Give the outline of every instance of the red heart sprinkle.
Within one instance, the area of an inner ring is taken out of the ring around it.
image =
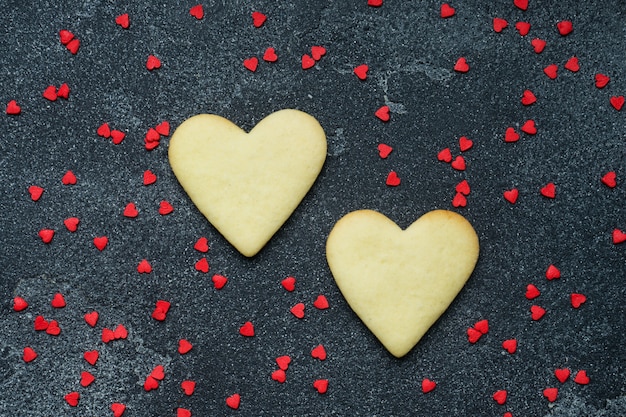
[[[126,13],[116,17],[115,22],[118,25],[124,29],[128,29],[130,24],[129,15]]]
[[[379,156],[383,159],[386,159],[392,151],[393,149],[392,147],[383,143],[380,143],[377,148],[379,152]]]
[[[252,337],[255,335],[254,328],[253,324],[249,321],[245,323],[240,327],[239,332],[242,336],[248,337]]]
[[[621,110],[624,104],[625,100],[624,96],[612,96],[610,99],[610,103],[612,107],[619,111]]]
[[[518,189],[514,188],[513,189],[504,191],[503,195],[506,201],[507,200],[510,204],[515,204],[518,198],[519,194],[519,193]]]
[[[483,335],[484,334],[472,327],[471,327],[467,329],[467,332],[468,340],[471,344],[475,344]]]
[[[67,30],[60,30],[59,33],[60,43],[61,41],[62,45],[67,45],[73,38],[74,40],[74,34],[71,32]]]
[[[97,132],[98,135],[105,138],[109,138],[111,133],[111,130],[109,125],[107,124],[109,123],[104,123],[98,127]]]
[[[144,259],[138,264],[137,271],[140,273],[150,273],[152,270],[152,268],[149,262],[145,259]]]
[[[505,143],[512,143],[518,141],[520,137],[513,127],[508,127],[505,132],[504,139]]]
[[[158,365],[151,371],[150,376],[151,377],[157,380],[162,381],[165,377],[164,369],[163,365]]]
[[[145,186],[150,185],[156,182],[157,180],[157,176],[150,170],[145,170],[143,174],[143,185]]]
[[[311,49],[311,54],[312,58],[316,61],[320,61],[321,57],[325,55],[327,51],[326,50],[323,46],[312,46]]]
[[[66,303],[64,298],[62,294],[60,293],[56,293],[51,301],[51,303],[52,307],[57,308],[62,308],[66,306]]]
[[[551,198],[551,199],[555,198],[556,192],[555,184],[551,182],[542,187],[540,191],[540,192],[544,197]]]
[[[451,17],[455,15],[455,8],[454,8],[447,3],[445,3],[441,5],[440,10],[440,14],[441,18],[447,18]]]
[[[323,345],[321,344],[313,348],[311,352],[311,356],[316,359],[323,361],[327,358],[327,354],[325,349]]]
[[[153,55],[149,55],[146,62],[146,68],[151,71],[155,69],[157,69],[161,67],[161,63],[160,59]]]
[[[483,335],[488,333],[489,329],[489,325],[488,320],[484,319],[475,323],[474,328],[475,329],[479,331]]]
[[[281,370],[286,371],[288,368],[291,361],[291,360],[290,356],[286,355],[278,357],[277,357],[275,361]]]
[[[250,57],[252,58],[245,59],[243,62],[244,67],[250,71],[255,72],[258,66],[258,58],[254,57]]]
[[[312,68],[315,64],[315,60],[308,55],[309,54],[305,54],[302,56],[301,63],[302,69],[306,70]]]
[[[189,12],[191,16],[195,17],[197,20],[201,20],[204,16],[204,12],[202,4],[199,4],[192,7],[191,7]]]
[[[58,89],[56,93],[59,98],[62,98],[66,100],[69,98],[70,90],[69,85],[68,87],[67,83],[63,83]]]
[[[534,120],[530,119],[529,119],[521,126],[520,130],[527,134],[531,135],[535,135],[537,133],[537,129]]]
[[[536,97],[533,93],[533,92],[527,89],[523,93],[523,95],[521,99],[521,103],[525,106],[527,106],[531,105],[537,101]]]
[[[205,253],[209,251],[208,239],[205,237],[200,237],[196,242],[194,245],[194,249],[200,252]]]
[[[173,208],[170,203],[164,200],[160,202],[159,210],[159,214],[162,215],[167,215],[173,212],[174,209]]]
[[[68,404],[73,407],[77,407],[80,398],[80,394],[77,392],[70,392],[64,396],[64,398],[67,403]]]
[[[149,391],[157,389],[159,386],[159,382],[153,377],[149,375],[145,379],[143,387],[145,391],[149,392]]]
[[[558,75],[558,66],[555,64],[551,64],[544,68],[543,72],[551,79],[556,79]]]
[[[240,404],[240,399],[241,399],[239,394],[236,393],[226,398],[226,402],[227,406],[233,409],[238,409]]]
[[[284,289],[290,292],[294,291],[295,287],[296,279],[293,277],[289,276],[281,281],[281,285],[282,285]]]
[[[124,413],[126,409],[126,408],[125,404],[121,403],[113,403],[110,408],[111,408],[114,417],[121,417]]]
[[[178,352],[182,355],[183,355],[189,352],[193,347],[193,346],[188,340],[184,339],[180,339],[178,345]]]
[[[153,311],[151,315],[152,318],[158,321],[163,321],[167,318],[166,317],[167,312],[160,308],[156,307]]]
[[[199,259],[195,264],[194,267],[197,271],[205,273],[208,273],[210,269],[210,266],[206,258],[202,257],[204,258]]]
[[[436,388],[436,382],[426,378],[424,378],[421,383],[421,387],[422,391],[424,394],[428,393],[432,391]]]
[[[191,396],[195,390],[196,382],[192,380],[185,380],[181,382],[181,387],[183,391],[187,396]]]
[[[61,330],[56,320],[51,320],[47,329],[46,328],[46,333],[53,336],[58,336],[61,332]]]
[[[353,71],[356,76],[361,80],[366,80],[367,76],[367,73],[369,69],[368,65],[364,64],[358,65],[360,66],[355,67]]]
[[[304,318],[305,314],[305,307],[304,303],[297,303],[297,304],[293,306],[290,310],[290,311],[296,318],[300,319]]]
[[[271,47],[268,47],[265,51],[263,56],[263,60],[267,62],[276,62],[278,58],[278,57],[276,53],[275,48]]]
[[[78,39],[72,39],[66,46],[67,49],[74,55],[76,55],[79,49],[80,45],[80,40]]]
[[[555,377],[560,381],[558,382],[564,383],[566,382],[570,375],[570,370],[567,368],[563,368],[561,369],[557,369],[554,371]]]
[[[528,7],[528,0],[514,0],[513,2],[516,7],[524,11],[526,11]]]
[[[23,349],[23,353],[22,358],[25,363],[27,363],[31,362],[37,358],[38,354],[32,348],[27,346]]]
[[[596,75],[595,73],[595,84],[597,88],[604,88],[608,83],[610,81],[610,77],[606,75],[601,73],[597,73]]]
[[[571,21],[567,20],[562,20],[564,21],[561,21],[556,24],[558,32],[561,34],[559,35],[565,36],[569,34],[573,31],[573,24]]]
[[[460,171],[464,171],[466,168],[466,164],[465,160],[463,156],[459,155],[452,161],[451,166],[456,170]]]
[[[449,148],[444,148],[439,152],[437,157],[439,161],[450,163],[452,160],[452,156],[451,152]]]
[[[79,218],[74,217],[70,217],[64,220],[64,224],[68,231],[73,232],[77,230],[78,225],[80,222]]]
[[[121,324],[119,324],[114,330],[113,332],[115,339],[126,339],[128,335],[128,332],[126,328]]]
[[[467,180],[463,180],[456,185],[455,190],[455,191],[460,193],[466,196],[470,194],[471,189],[469,184]]]
[[[537,54],[541,53],[544,49],[546,45],[546,41],[538,38],[536,38],[531,41],[531,44],[534,50]]]
[[[386,185],[389,186],[395,187],[400,185],[401,181],[401,180],[395,171],[390,171],[386,179]]]
[[[12,100],[7,103],[6,110],[6,114],[9,115],[19,115],[21,112],[21,108],[17,103],[15,100]]]
[[[492,397],[497,404],[502,405],[506,403],[507,395],[507,391],[505,390],[499,390],[494,393]]]
[[[99,357],[99,352],[96,350],[91,350],[93,351],[88,351],[84,352],[83,356],[84,358],[90,365],[95,366],[96,363]]]
[[[545,277],[549,280],[558,279],[561,277],[561,273],[559,269],[555,266],[551,264],[547,269],[545,273]]]
[[[508,26],[508,22],[504,19],[495,17],[497,18],[493,18],[493,28],[495,32],[500,33]]]
[[[93,311],[84,315],[84,319],[87,324],[92,327],[95,327],[99,318],[99,314],[97,311]]]
[[[62,183],[65,185],[74,185],[77,183],[77,179],[74,173],[70,170],[68,170],[64,175],[62,178]]]
[[[157,300],[155,304],[156,308],[161,310],[165,312],[166,313],[168,312],[171,306],[171,303],[165,300]]]
[[[548,399],[549,402],[553,402],[557,399],[558,393],[558,388],[547,388],[543,390],[543,396]]]
[[[273,371],[271,375],[271,379],[278,382],[282,384],[283,383],[286,381],[286,374],[284,370],[280,369]]]
[[[618,229],[614,229],[612,233],[612,240],[614,244],[618,244],[622,243],[626,241],[626,232],[622,232],[622,231]]]
[[[454,197],[452,201],[452,205],[457,208],[460,207],[466,207],[467,203],[467,199],[466,198],[462,193],[458,192],[457,192]]]
[[[328,386],[328,380],[326,379],[319,379],[315,381],[314,380],[313,386],[318,392],[319,394],[323,394],[327,392]]]
[[[146,143],[150,143],[157,142],[160,140],[160,135],[158,131],[154,128],[149,128],[145,135],[144,140]]]
[[[159,145],[159,140],[151,142],[146,142],[145,145],[145,149],[148,151],[150,151],[157,148]]]
[[[17,296],[16,295],[13,299],[13,310],[17,312],[18,312],[25,310],[28,306],[27,302],[24,298]]]
[[[56,101],[58,96],[57,95],[57,89],[55,86],[51,85],[45,89],[43,93],[43,97],[50,101]]]
[[[133,204],[132,202],[127,204],[123,212],[123,216],[130,218],[134,218],[138,216],[138,211],[134,203]]]
[[[35,317],[34,324],[34,330],[37,331],[43,331],[47,329],[49,325],[49,323],[43,316],[39,315]]]
[[[574,382],[581,385],[585,385],[589,384],[590,380],[585,370],[579,370],[574,378]]]
[[[179,407],[177,409],[177,413],[176,417],[191,417],[192,415],[191,410]]]
[[[531,316],[532,320],[537,321],[541,319],[545,314],[545,309],[539,306],[535,305],[532,305],[530,311],[531,309]]]
[[[578,57],[574,56],[568,60],[564,66],[566,69],[572,72],[578,72],[580,68]]]
[[[44,191],[45,190],[41,187],[35,185],[31,185],[30,187],[29,185],[28,191],[33,202],[34,201],[38,201],[41,197]]]
[[[323,295],[319,295],[313,303],[314,307],[320,310],[328,309],[329,308],[329,304],[327,298]]]
[[[81,376],[80,385],[84,387],[86,387],[93,383],[95,380],[95,376],[89,372],[87,371],[83,371],[82,373],[81,371]]]
[[[459,57],[461,58],[458,58],[453,68],[456,71],[462,73],[467,73],[470,69],[469,65],[464,57]]]
[[[38,235],[42,241],[42,242],[47,244],[51,242],[54,236],[54,230],[50,229],[41,229],[38,233]]]
[[[99,251],[103,251],[106,247],[108,243],[108,239],[105,235],[100,237],[94,237],[93,241],[94,245]]]
[[[165,136],[169,136],[170,132],[170,125],[168,121],[163,121],[153,129],[160,135]]]
[[[387,105],[383,105],[375,112],[375,116],[381,120],[381,121],[386,122],[390,120],[390,110],[388,106]]]
[[[473,141],[464,136],[463,136],[459,138],[459,143],[460,151],[463,152],[464,152],[472,148],[473,144]]]
[[[121,143],[124,139],[126,135],[124,132],[117,130],[112,130],[110,135],[111,135],[112,140],[113,144],[117,145]]]
[[[540,292],[536,286],[532,284],[528,284],[526,288],[526,290],[525,297],[530,300],[531,300],[538,297],[541,293]]]
[[[586,302],[587,298],[584,294],[576,293],[572,293],[570,296],[570,301],[573,308],[578,309],[582,304]],[[626,240],[626,236],[625,234],[625,238]]]
[[[265,22],[267,18],[265,14],[262,13],[257,11],[252,12],[253,26],[257,28],[258,28],[262,26]]]
[[[228,279],[224,276],[216,274],[217,275],[213,275],[212,280],[215,289],[218,290],[222,289],[225,286],[228,281]]]
[[[516,29],[521,36],[525,36],[529,33],[531,26],[532,25],[528,22],[517,22],[515,26]]]
[[[509,354],[513,354],[516,352],[517,346],[517,340],[515,339],[507,339],[509,340],[505,340],[502,344],[503,349],[507,351]]]
[[[617,183],[616,182],[616,175],[615,171],[608,171],[601,179],[602,183],[607,186],[607,187],[612,188],[616,187]]]

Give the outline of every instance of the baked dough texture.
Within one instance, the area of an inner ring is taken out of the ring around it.
[[[409,352],[448,307],[469,278],[476,264],[479,253],[479,243],[477,235],[470,223],[462,215],[446,210],[435,210],[425,214],[404,230],[382,214],[371,210],[359,210],[348,214],[338,221],[328,236],[326,248],[328,264],[338,286],[351,308],[391,354],[400,358]]]
[[[202,114],[191,117],[180,125],[173,134],[169,146],[169,162],[176,177],[194,204],[216,229],[243,255],[251,257],[258,253],[289,217],[299,204],[315,181],[325,161],[327,148],[326,136],[323,129],[315,118],[298,110],[286,109],[275,112],[263,119],[248,133],[223,117],[211,114]]]

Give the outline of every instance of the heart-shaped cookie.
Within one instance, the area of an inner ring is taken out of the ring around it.
[[[350,306],[390,353],[399,358],[407,354],[452,302],[471,274],[478,259],[479,247],[478,238],[470,223],[461,215],[443,209],[428,212],[404,230],[382,214],[371,210],[360,210],[348,214],[338,221],[329,235],[326,247],[328,264],[338,286]]]
[[[195,205],[216,229],[242,254],[249,257],[254,256],[285,222],[301,201],[315,181],[325,161],[327,146],[325,133],[315,118],[299,110],[287,109],[270,114],[247,133],[228,120],[217,115],[203,114],[191,117],[176,129],[169,144],[169,161],[175,175]]]

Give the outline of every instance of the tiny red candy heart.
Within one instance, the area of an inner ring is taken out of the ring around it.
[[[595,73],[595,84],[597,88],[603,88],[609,83],[610,79],[610,77],[606,75],[601,73],[597,73],[596,75]]]
[[[467,73],[470,69],[469,65],[464,57],[459,57],[461,58],[458,58],[453,68],[456,71],[462,73]]]
[[[460,193],[466,196],[470,194],[471,189],[469,184],[467,180],[463,180],[457,184],[455,188],[455,191]]]
[[[538,297],[541,293],[540,292],[536,286],[532,284],[528,284],[526,288],[526,290],[525,297],[530,300],[531,300]]]
[[[99,251],[103,251],[106,247],[108,243],[108,237],[104,236],[99,236],[101,237],[94,237],[93,241],[94,245]]]
[[[327,354],[325,349],[323,345],[320,344],[314,348],[313,348],[311,352],[311,356],[316,359],[323,361],[327,358]]]
[[[160,60],[160,59],[153,55],[149,55],[146,62],[146,68],[151,71],[155,69],[156,69],[160,68],[162,64]]]
[[[76,217],[70,217],[64,220],[64,224],[67,230],[71,232],[75,232],[80,222],[80,220]]]
[[[626,232],[624,232],[619,229],[614,229],[612,233],[612,240],[614,244],[619,244],[625,242],[626,242]]]
[[[108,343],[114,340],[115,340],[115,336],[114,331],[108,328],[103,328],[102,331],[101,335],[101,339],[103,343]]]
[[[192,380],[185,380],[181,382],[181,387],[183,391],[187,396],[191,396],[195,390],[196,382]]]
[[[66,306],[66,303],[64,297],[61,293],[56,293],[51,301],[51,303],[52,307],[57,308],[62,308]]]
[[[517,346],[517,340],[515,339],[507,339],[509,340],[505,340],[502,344],[503,349],[507,351],[509,354],[513,354],[516,352]]]
[[[464,136],[463,136],[459,138],[459,143],[460,151],[463,152],[464,152],[472,148],[473,144],[473,141]]]
[[[240,327],[239,332],[242,336],[249,337],[253,337],[255,334],[254,328],[253,324],[249,321],[245,323]]]
[[[502,405],[506,403],[507,395],[507,391],[505,390],[499,390],[494,393],[492,397],[497,404]]]
[[[612,188],[616,187],[617,184],[616,179],[616,172],[614,171],[608,171],[601,179],[602,183],[607,186],[607,187]]]
[[[450,163],[452,160],[452,156],[451,152],[449,148],[444,148],[439,152],[437,156],[438,160],[443,162]]]
[[[149,391],[157,389],[159,387],[159,383],[158,380],[153,377],[149,375],[145,379],[143,387],[145,391],[149,392]]]
[[[562,20],[564,21],[561,21],[556,24],[558,32],[561,34],[559,35],[565,36],[569,34],[573,31],[573,24],[571,21],[567,20]]]
[[[41,197],[44,191],[45,190],[41,187],[35,185],[31,185],[30,187],[29,185],[28,191],[33,202],[34,201],[38,201]]]
[[[59,33],[60,43],[61,41],[62,45],[67,45],[73,38],[74,40],[74,34],[71,32],[67,30],[60,30]]]
[[[282,384],[283,383],[286,381],[286,374],[284,370],[280,369],[273,371],[271,375],[271,379],[278,382]]]
[[[319,379],[315,381],[314,380],[313,386],[318,392],[319,394],[323,394],[327,392],[328,386],[328,380],[326,379]]]
[[[383,143],[380,143],[377,148],[379,153],[379,155],[382,159],[386,159],[392,151],[393,149],[392,147]]]
[[[250,57],[252,58],[245,59],[243,62],[244,67],[250,71],[254,73],[257,69],[258,65],[258,58],[254,57]]]
[[[83,356],[84,358],[90,365],[95,366],[96,363],[99,357],[99,352],[96,350],[91,350],[93,351],[88,351],[84,352]]]
[[[192,7],[191,7],[189,12],[191,16],[195,17],[197,20],[201,20],[204,16],[204,12],[202,4],[199,4]]]
[[[225,276],[217,274],[213,275],[212,280],[215,289],[219,290],[223,288],[226,284],[228,280]]]
[[[51,320],[47,329],[45,330],[47,334],[54,336],[58,336],[61,332],[61,328],[59,326],[58,322],[55,320]]]
[[[326,53],[326,49],[322,46],[313,46],[311,49],[311,54],[312,58],[316,61],[319,61],[323,55],[324,56]]]
[[[516,29],[521,36],[526,36],[529,32],[531,28],[531,24],[528,22],[517,22],[515,26]]]
[[[570,370],[567,368],[564,368],[560,369],[556,369],[554,372],[556,378],[562,383],[566,382],[567,380],[570,376]]]
[[[543,187],[541,188],[540,192],[544,197],[554,199],[556,195],[556,188],[554,183],[550,182]]]
[[[364,64],[358,65],[360,66],[355,67],[353,71],[356,76],[361,80],[366,80],[367,76],[367,73],[369,69],[368,65]]]
[[[209,251],[208,239],[205,237],[200,237],[196,242],[194,245],[194,249],[200,252],[205,253]]]
[[[134,218],[138,216],[138,211],[134,203],[131,202],[126,205],[124,210],[123,212],[123,216],[130,218]]]
[[[309,54],[304,54],[301,59],[301,63],[302,69],[306,70],[312,68],[315,64],[315,60],[308,55]]]
[[[531,316],[532,320],[537,321],[541,319],[545,314],[545,309],[539,306],[535,305],[532,305],[530,311],[531,309]]]
[[[130,24],[129,14],[125,13],[116,17],[115,22],[118,25],[124,29],[128,29]]]
[[[451,6],[447,3],[445,3],[441,5],[440,10],[440,14],[441,18],[448,18],[454,16],[456,11],[454,7]]]
[[[254,11],[252,14],[253,24],[254,27],[258,28],[262,26],[265,22],[267,18],[268,17],[264,14],[258,11]]]
[[[518,198],[519,194],[519,193],[518,189],[514,188],[513,189],[504,191],[503,195],[506,201],[507,200],[510,204],[515,204]]]
[[[290,292],[294,291],[295,287],[296,279],[293,277],[289,276],[281,281],[281,285],[282,285],[284,289]]]
[[[42,242],[47,244],[51,242],[53,238],[55,233],[54,230],[50,229],[41,229],[38,233],[38,235],[42,241]]]
[[[87,371],[83,371],[82,373],[81,371],[81,376],[80,385],[84,387],[86,387],[92,384],[95,380],[95,376],[89,372]]]
[[[38,355],[35,351],[35,350],[28,346],[23,349],[23,353],[22,358],[25,363],[27,363],[31,362],[36,359]]]
[[[530,135],[534,135],[537,133],[537,129],[534,120],[530,119],[529,119],[521,126],[520,130],[525,133]]]
[[[516,142],[519,140],[520,136],[515,130],[513,127],[508,127],[505,132],[504,139],[505,143],[511,143]]]
[[[58,97],[57,94],[57,89],[55,86],[51,85],[45,89],[43,93],[43,97],[50,101],[56,101]]]
[[[162,381],[165,377],[164,369],[163,365],[158,365],[151,371],[150,376],[151,377],[157,380]]]
[[[401,181],[400,177],[399,177],[395,171],[390,171],[386,179],[386,185],[389,186],[395,187],[400,185]]]
[[[39,315],[35,317],[34,324],[34,330],[37,331],[43,331],[47,329],[49,325],[49,323],[43,316]]]
[[[531,45],[536,53],[538,54],[542,52],[545,48],[546,44],[546,41],[539,38],[536,38],[531,41]]]
[[[79,404],[80,394],[77,392],[70,392],[64,396],[65,401],[70,405],[70,406],[75,407]]]
[[[551,64],[544,68],[543,72],[551,79],[556,79],[558,75],[558,66],[555,64]]]
[[[84,315],[84,319],[87,324],[92,327],[95,327],[99,318],[99,314],[97,311],[94,311],[87,313]]]
[[[328,309],[329,308],[329,304],[327,298],[323,295],[319,295],[313,303],[314,307],[320,310]]]
[[[13,310],[17,312],[19,312],[25,310],[29,305],[27,301],[23,298],[16,295],[13,299]]]
[[[192,415],[191,410],[179,407],[178,406],[176,417],[191,417]]]
[[[126,328],[121,324],[119,324],[113,331],[113,332],[115,339],[126,339],[128,335],[128,332]]]
[[[466,198],[462,193],[458,192],[457,192],[454,197],[452,201],[452,205],[457,208],[460,207],[466,207],[467,203],[467,199]]]
[[[453,169],[460,171],[464,171],[466,168],[466,164],[465,160],[463,156],[459,155],[452,161],[451,165]]]
[[[383,105],[375,112],[375,116],[379,119],[384,122],[386,122],[390,120],[390,109],[387,105]]]
[[[166,318],[167,313],[169,310],[171,305],[168,301],[162,300],[158,300],[156,303],[155,308],[152,314],[152,317],[156,320],[160,321],[164,321]]]
[[[178,352],[182,355],[183,355],[189,352],[193,347],[193,346],[188,340],[184,339],[180,339],[178,345]]]
[[[150,143],[159,142],[160,138],[160,135],[158,131],[154,128],[149,128],[145,135],[144,140],[146,143]]]
[[[17,103],[15,100],[12,100],[7,103],[6,110],[6,114],[9,115],[19,115],[21,112],[21,108]]]
[[[290,362],[291,364],[291,359],[289,355],[285,355],[283,356],[277,357],[275,361],[281,370],[285,371],[288,369]]]
[[[168,121],[163,121],[153,129],[160,135],[165,136],[169,136],[170,132],[170,125]]]
[[[528,0],[514,0],[513,2],[515,6],[521,10],[526,11],[528,7]]]
[[[77,179],[74,173],[70,170],[68,170],[64,175],[62,178],[62,183],[65,185],[74,185],[77,183]]]
[[[624,105],[625,101],[625,100],[624,96],[612,96],[610,99],[610,103],[613,108],[618,111],[620,111]]]
[[[124,413],[126,409],[126,405],[122,403],[113,403],[110,408],[111,408],[114,417],[121,417]]]
[[[265,51],[263,56],[263,60],[267,62],[276,62],[278,58],[278,57],[276,53],[275,48],[271,47],[268,47]]]
[[[236,393],[226,398],[226,402],[227,406],[233,409],[238,409],[240,405],[240,401],[241,399],[239,394]]]
[[[111,134],[111,137],[113,144],[117,145],[121,143],[125,138],[126,134],[124,132],[117,130],[112,130],[110,136]]]
[[[564,67],[568,70],[572,72],[578,72],[580,68],[579,61],[577,57],[573,56],[565,63]]]
[[[208,273],[210,269],[210,266],[207,259],[203,257],[196,262],[194,266],[195,270],[200,271],[198,272]]]
[[[581,385],[585,385],[589,384],[590,380],[585,370],[579,370],[574,378],[574,382]]]
[[[297,304],[292,307],[291,307],[290,311],[296,318],[300,319],[304,318],[305,314],[305,307],[304,303],[297,303]]]
[[[157,176],[150,170],[145,170],[143,174],[143,185],[145,186],[150,185],[156,182],[157,180]]]
[[[553,402],[556,401],[558,394],[558,388],[547,388],[543,390],[543,395],[549,402]]]
[[[74,55],[76,55],[80,47],[80,40],[78,39],[72,39],[66,46],[67,49]]]
[[[475,323],[474,328],[484,335],[485,334],[487,334],[489,330],[489,325],[488,320],[484,319]]]
[[[493,28],[495,32],[500,33],[508,26],[508,22],[504,19],[495,17],[497,18],[493,18]]]
[[[584,294],[577,293],[574,293],[570,294],[570,302],[573,308],[578,309],[582,304],[586,302],[587,298]]]
[[[483,335],[484,334],[472,327],[471,327],[467,329],[467,332],[468,340],[471,344],[475,344]]]
[[[545,277],[549,280],[559,279],[561,277],[561,273],[559,269],[554,265],[550,264],[545,273]]]
[[[533,92],[528,89],[524,91],[521,99],[521,103],[526,106],[527,106],[531,105],[537,101],[536,97]]]
[[[428,378],[424,378],[421,383],[421,388],[423,393],[425,394],[430,392],[434,390],[437,386],[436,382],[429,379]]]
[[[162,215],[167,215],[173,212],[174,209],[169,202],[168,202],[164,200],[160,202],[159,210],[159,214]]]
[[[57,92],[57,96],[66,100],[69,98],[70,89],[67,83],[63,83],[58,89]]]
[[[109,125],[107,124],[109,123],[104,123],[98,127],[97,132],[98,135],[105,138],[109,138],[111,133],[111,130]]]

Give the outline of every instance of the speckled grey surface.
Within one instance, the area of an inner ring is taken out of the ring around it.
[[[612,229],[625,230],[626,112],[613,110],[608,98],[626,94],[626,7],[621,0],[589,2],[532,2],[525,13],[508,1],[454,1],[458,13],[450,19],[439,18],[440,1],[387,1],[378,9],[365,2],[204,2],[205,18],[199,22],[188,14],[193,2],[26,2],[2,1],[0,49],[1,103],[15,99],[23,107],[21,116],[0,115],[0,416],[106,416],[113,401],[127,404],[126,416],[174,416],[178,406],[191,410],[194,416],[227,415],[500,416],[509,411],[515,416],[626,416],[625,283],[626,246],[611,243]],[[271,111],[295,107],[316,116],[328,135],[329,155],[320,177],[298,209],[257,257],[245,259],[229,246],[192,205],[168,168],[166,138],[151,153],[142,148],[145,131],[165,119],[174,127],[200,112],[218,113],[248,130]],[[333,224],[347,212],[364,207],[379,210],[404,228],[428,210],[451,207],[455,185],[464,178],[472,185],[466,208],[453,209],[470,219],[481,240],[481,256],[473,276],[449,309],[405,359],[391,357],[350,310],[337,290],[325,261],[324,242]],[[466,135],[475,143],[464,155],[469,167],[462,173],[437,160],[437,151],[449,146],[458,155],[458,137]],[[509,145],[502,141],[504,130],[533,118],[540,132]],[[201,255],[192,246],[201,235],[209,238],[209,275],[193,270]],[[40,96],[46,86],[65,82],[71,87],[70,99],[51,103]],[[58,320],[63,331],[56,337],[32,330],[35,315]],[[275,46],[279,61],[261,64],[253,74],[241,62]],[[158,390],[145,392],[141,384],[156,364],[164,364],[166,376]],[[329,51],[312,69],[302,71],[299,57],[321,44]],[[489,319],[490,330],[475,346],[467,342],[466,329],[481,319]],[[76,57],[59,44],[58,30],[69,29],[83,42]],[[128,134],[119,146],[95,134],[103,121]],[[100,339],[101,328],[125,324],[129,338],[104,344]],[[284,385],[269,379],[281,354],[293,357]],[[158,298],[173,303],[165,323],[149,317]],[[518,100],[527,87],[537,94],[538,103],[526,108]],[[555,200],[543,198],[538,190],[550,180],[558,186]],[[373,114],[383,103],[391,106],[391,121],[382,124]],[[256,325],[256,337],[244,339],[237,330],[248,319]],[[575,311],[568,302],[570,292],[584,293],[589,300]],[[601,175],[614,169],[619,185],[612,190],[600,183]],[[546,317],[533,323],[528,310],[533,303],[547,308]],[[563,277],[549,282],[542,276],[550,263],[559,266]],[[351,71],[362,62],[371,66],[367,81],[359,81]],[[209,280],[214,272],[228,276],[229,283],[217,292]],[[187,398],[178,385],[186,378],[198,381],[195,393]],[[263,28],[253,28],[250,14],[257,9],[269,17]],[[96,329],[86,325],[81,316],[92,309],[101,313]],[[150,73],[144,66],[149,53],[160,57],[163,67]],[[323,363],[310,357],[311,348],[322,343],[329,355]],[[192,341],[194,349],[183,357],[175,351],[180,337]],[[327,296],[331,309],[319,312],[311,304],[319,293]],[[122,217],[124,206],[132,200],[141,212],[135,220]],[[52,242],[46,246],[36,235],[42,227],[57,230]],[[520,198],[514,206],[502,199],[503,190],[518,187]],[[507,18],[510,26],[498,35],[490,26],[493,17]],[[454,61],[464,55],[472,68],[465,74],[453,72]],[[520,346],[513,356],[502,351],[501,342],[516,337]],[[13,296],[25,297],[31,306],[24,312],[11,310]],[[40,356],[29,364],[21,360],[23,346],[33,346]],[[78,385],[81,371],[90,370],[97,379],[86,389]],[[297,320],[288,309],[299,301],[306,304],[306,318]],[[46,188],[40,201],[32,202],[26,189],[33,184]],[[554,24],[571,19],[575,31],[560,37]],[[538,286],[542,296],[530,302],[523,296],[529,282]],[[53,310],[49,301],[57,291],[65,295],[67,307]],[[284,291],[279,282],[290,274],[298,279],[294,293]],[[72,215],[81,219],[77,232],[69,234],[62,221]],[[572,377],[561,385],[552,373],[563,366],[572,370]],[[395,149],[386,161],[379,157],[375,146],[382,141]],[[513,27],[516,20],[532,23],[530,34],[522,38]],[[559,398],[551,404],[541,395],[545,387],[559,387]],[[580,72],[568,72],[562,66],[574,54],[580,59]],[[138,275],[135,267],[144,257],[154,266],[151,274]],[[311,385],[318,378],[330,380],[327,394],[319,395]],[[537,36],[548,41],[544,52],[536,55],[529,44]],[[155,185],[142,186],[142,173],[149,168],[159,177]],[[573,375],[583,368],[592,380],[587,386],[573,383]],[[500,388],[509,391],[506,405],[497,405],[490,396]],[[81,393],[79,405],[72,409],[62,397],[73,390]],[[224,402],[233,392],[241,395],[240,409],[231,411]],[[402,178],[400,187],[386,187],[385,178],[392,169]],[[157,206],[163,198],[174,205],[174,213],[160,217]],[[129,12],[131,24],[127,31],[115,25],[115,16]],[[597,71],[612,77],[604,90],[593,86]],[[60,179],[68,169],[76,173],[78,184],[64,187]],[[557,80],[550,80],[541,70],[551,63],[560,65]],[[437,381],[437,389],[425,395],[420,391],[423,377]],[[93,368],[81,356],[92,348],[101,353]],[[91,240],[107,235],[110,244],[100,253]]]

